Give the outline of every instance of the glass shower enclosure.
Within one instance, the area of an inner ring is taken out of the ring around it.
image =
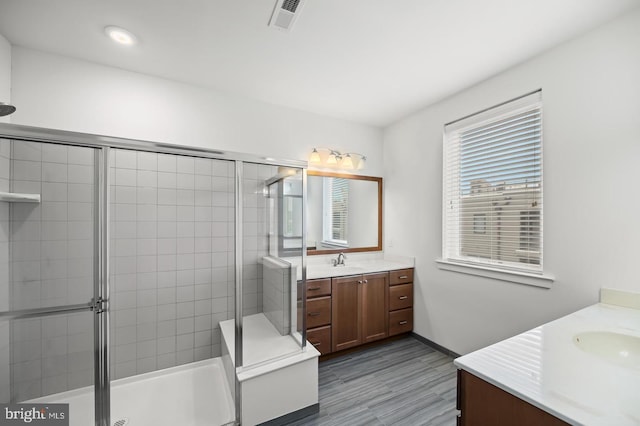
[[[225,152],[0,124],[0,404],[68,404],[70,425],[123,426],[127,424],[241,424],[241,384],[224,368],[222,327],[230,322],[235,339],[235,371],[243,371],[304,350],[303,297],[306,258],[303,238],[305,164],[297,161],[281,161]],[[260,351],[253,338],[266,332],[281,338],[274,351]],[[300,194],[290,198],[292,188]]]

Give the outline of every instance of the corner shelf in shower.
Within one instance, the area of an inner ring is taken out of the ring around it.
[[[5,192],[0,192],[0,201],[10,202],[33,203],[40,203],[41,199],[40,194],[15,193]]]

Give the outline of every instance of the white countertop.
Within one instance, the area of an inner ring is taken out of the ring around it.
[[[521,334],[456,359],[455,365],[536,406],[571,424],[581,425],[612,426],[640,425],[640,365],[632,367],[619,366],[580,349],[572,340],[576,334],[589,331],[608,331],[640,337],[640,310],[600,303],[586,308]]]
[[[307,267],[307,279],[327,278],[332,277],[373,273],[410,268],[414,267],[413,259],[409,258],[405,259],[399,258],[392,260],[385,259],[365,260],[361,260],[354,262],[347,260],[346,265],[336,266],[335,267],[330,264],[309,264]]]

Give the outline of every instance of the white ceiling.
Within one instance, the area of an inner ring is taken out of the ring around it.
[[[276,0],[0,0],[0,33],[14,44],[212,88],[272,103],[377,126],[384,126],[420,108],[446,97],[630,10],[640,5],[640,0],[305,0],[292,30],[286,33],[267,26]],[[114,45],[103,33],[105,25],[119,25],[136,34],[142,43],[132,48]]]

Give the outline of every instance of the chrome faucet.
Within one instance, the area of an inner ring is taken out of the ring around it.
[[[341,266],[339,265],[345,266],[345,261],[346,257],[343,252],[339,253],[337,259],[333,259],[332,262],[333,266]]]

